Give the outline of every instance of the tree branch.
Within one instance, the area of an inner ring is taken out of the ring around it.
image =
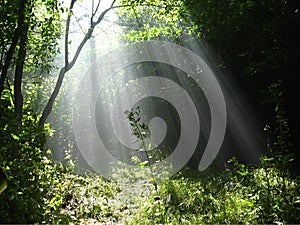
[[[27,0],[21,0],[20,3],[18,14],[18,24],[16,29],[15,29],[11,44],[7,53],[4,65],[1,72],[0,83],[0,98],[2,94],[2,93],[4,89],[4,85],[8,70],[16,47],[22,31],[21,30],[21,25],[22,27],[25,19],[25,12]]]
[[[66,23],[65,40],[65,68],[68,64],[68,56],[69,52],[68,51],[69,33],[70,23],[71,17],[73,12],[72,12],[74,4],[75,4],[76,0],[72,0],[70,4],[68,15]]]
[[[109,8],[108,8],[101,13],[98,18],[97,21],[91,23],[90,27],[88,31],[85,35],[78,47],[75,53],[71,62],[65,64],[65,66],[60,70],[58,78],[55,87],[45,108],[44,109],[41,117],[39,123],[40,126],[43,126],[45,123],[52,110],[53,106],[53,105],[61,87],[65,74],[73,67],[77,60],[83,48],[86,43],[91,37],[95,27],[102,21],[104,17],[110,10],[123,7],[127,7],[131,5],[124,5],[114,6],[115,1],[117,0],[114,0]]]
[[[100,3],[102,1],[98,0],[98,3],[94,12],[94,0],[93,1],[92,9],[91,24],[92,24],[94,17],[97,12],[99,8],[100,4]]]

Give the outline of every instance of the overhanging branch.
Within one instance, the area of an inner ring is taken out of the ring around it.
[[[132,6],[130,5],[122,5],[114,6],[116,0],[114,0],[109,8],[108,8],[101,13],[96,21],[91,21],[91,23],[90,27],[82,40],[77,48],[75,53],[71,61],[69,63],[68,59],[68,55],[66,56],[65,57],[65,64],[63,68],[61,68],[55,87],[42,113],[39,123],[42,127],[45,123],[52,110],[53,106],[53,105],[61,87],[65,74],[74,66],[83,48],[86,43],[91,37],[93,33],[94,29],[103,19],[108,12],[113,9]],[[65,37],[65,54],[68,54],[68,34],[70,32],[66,32]],[[69,20],[67,20],[66,25],[66,31],[69,31],[69,27],[71,18],[71,14]],[[73,0],[71,4],[70,9],[72,6],[73,9],[73,6],[76,1],[77,0]]]

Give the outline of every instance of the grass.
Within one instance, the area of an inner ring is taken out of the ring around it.
[[[252,167],[239,163],[234,159],[229,162],[225,171],[211,171],[199,172],[186,167],[170,179],[161,180],[151,177],[142,179],[144,168],[148,165],[143,165],[137,172],[125,170],[115,171],[114,181],[109,181],[96,174],[77,175],[73,173],[74,165],[70,160],[68,166],[52,163],[51,151],[42,151],[45,137],[42,131],[35,126],[35,120],[28,116],[25,129],[18,129],[18,123],[11,123],[6,127],[6,131],[1,133],[2,137],[0,164],[8,178],[8,187],[0,196],[0,224],[8,223],[29,224],[163,224],[279,224],[291,224],[300,223],[300,186],[299,177],[290,176],[288,165],[291,159],[288,155],[280,154],[273,158],[262,157],[261,166]],[[18,150],[12,153],[11,149]],[[154,170],[155,165],[151,164]]]
[[[131,179],[119,177],[116,181],[107,181],[94,174],[83,176],[76,175],[66,169],[56,171],[56,182],[52,182],[43,198],[42,215],[42,219],[34,223],[61,224],[252,224],[275,223],[300,223],[300,198],[299,179],[285,176],[276,169],[271,167],[249,168],[245,165],[235,162],[232,168],[222,172],[214,172],[198,173],[187,168],[171,179],[160,181],[157,192],[150,181],[142,179]],[[11,223],[20,222],[10,218]],[[34,193],[29,193],[31,196],[34,200]],[[193,174],[192,178],[186,175]],[[3,195],[10,193],[5,191]],[[22,220],[22,222],[33,222]]]
[[[1,223],[35,223],[58,224],[254,224],[277,223],[300,223],[300,197],[299,178],[293,178],[268,164],[257,168],[250,168],[233,160],[229,169],[222,172],[207,171],[202,173],[186,168],[172,178],[163,180],[158,183],[158,190],[148,179],[140,179],[132,175],[124,176],[125,170],[115,176],[119,177],[114,181],[108,181],[97,175],[93,174],[82,176],[73,174],[71,169],[61,165],[53,165],[48,161],[43,161],[45,168],[40,167],[41,180],[37,180],[35,189],[27,189],[27,193],[20,195],[21,189],[8,188],[0,197],[2,215],[1,216]],[[30,218],[17,207],[13,213],[9,208],[13,207],[13,198],[19,198],[18,202],[31,202],[34,206],[35,202],[40,205],[39,211],[32,208]],[[48,188],[38,195],[37,188]],[[48,184],[43,184],[43,177],[47,177]],[[42,198],[42,202],[38,201]]]

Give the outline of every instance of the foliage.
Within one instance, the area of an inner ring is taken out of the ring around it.
[[[280,129],[277,122],[272,119],[279,115],[273,109],[273,105],[272,101],[275,97],[269,95],[269,87],[276,83],[281,82],[281,91],[285,92],[280,101],[284,102],[285,120],[289,122],[290,136],[294,146],[290,146],[289,151],[293,152],[299,156],[299,128],[299,123],[297,106],[299,101],[299,95],[297,95],[297,83],[299,83],[299,69],[297,63],[299,60],[299,42],[300,38],[297,28],[300,22],[299,11],[300,4],[296,1],[276,1],[272,0],[256,1],[249,0],[245,1],[216,1],[218,0],[204,1],[192,0],[187,1],[183,0],[183,4],[190,13],[191,18],[198,27],[195,31],[204,41],[207,47],[211,49],[215,52],[215,56],[219,61],[223,70],[224,68],[232,74],[239,86],[243,88],[254,104],[258,105],[264,118],[264,122],[269,124],[272,128]]]
[[[60,164],[54,164],[51,160],[51,151],[42,151],[45,135],[37,124],[37,117],[28,110],[24,115],[22,125],[14,117],[9,92],[5,91],[4,96],[1,100],[1,137],[1,165],[9,179],[8,189],[0,197],[1,223],[49,223],[56,224],[108,222],[135,224],[159,224],[238,223],[254,224],[271,223],[298,223],[300,219],[300,197],[299,178],[293,178],[288,174],[282,172],[270,157],[262,157],[262,167],[255,168],[239,163],[234,159],[229,163],[227,171],[221,172],[207,171],[203,173],[195,172],[193,178],[191,169],[184,170],[171,179],[163,180],[157,187],[157,191],[150,187],[148,181],[135,180],[127,179],[128,184],[121,183],[126,181],[126,177],[121,177],[115,182],[106,181],[95,175],[78,176],[72,173],[72,161],[69,168]],[[277,160],[285,160],[281,158]]]
[[[0,105],[1,109],[1,127],[0,134],[2,138],[0,143],[1,149],[0,164],[8,178],[8,187],[4,193],[0,196],[0,206],[1,212],[0,219],[0,223],[63,223],[78,222],[80,218],[97,218],[103,214],[109,213],[105,206],[99,203],[100,197],[104,202],[118,192],[118,187],[104,181],[99,177],[95,178],[91,175],[86,177],[81,177],[73,174],[72,166],[73,162],[69,160],[68,168],[61,164],[53,164],[51,150],[44,151],[45,133],[37,122],[39,118],[29,110],[24,113],[23,119],[21,125],[18,120],[14,119],[13,107],[11,105],[10,93],[5,91]],[[46,125],[46,131],[51,132],[49,125]]]
[[[25,70],[26,74],[37,75],[36,73],[49,73],[49,71],[53,66],[53,61],[57,51],[57,42],[61,32],[60,22],[61,18],[61,12],[62,8],[61,4],[54,0],[43,1],[39,0],[29,1],[25,6],[26,8],[26,22],[29,27],[27,41],[28,39],[27,48],[27,53],[25,63],[26,65]],[[4,60],[8,53],[9,48],[12,43],[14,30],[18,25],[18,8],[20,7],[18,1],[4,1],[3,5],[1,2],[1,21],[0,28],[4,31],[2,36],[0,38],[1,46],[0,44],[1,54],[1,71],[4,64]],[[15,52],[13,60],[10,66],[13,70],[17,56]],[[19,48],[17,45],[16,52]]]
[[[300,58],[299,42],[300,38],[297,28],[300,22],[299,12],[300,4],[296,1],[276,1],[272,0],[258,1],[248,1],[188,0],[170,1],[138,1],[129,8],[120,11],[120,22],[123,27],[123,40],[129,42],[157,39],[168,40],[184,46],[190,46],[193,38],[201,41],[213,56],[214,61],[219,64],[218,70],[232,76],[224,76],[227,83],[233,78],[235,84],[243,89],[245,96],[249,98],[251,104],[256,105],[265,123],[277,129],[281,129],[273,119],[277,116],[273,109],[272,101],[274,96],[269,94],[269,87],[278,82],[282,83],[281,88],[286,92],[281,101],[285,102],[285,120],[289,122],[290,138],[294,145],[288,149],[297,155],[296,162],[299,166],[299,154],[297,150],[299,146],[299,111],[294,107],[300,103],[297,87],[299,80],[299,70],[297,62]]]
[[[138,149],[136,149],[137,152],[144,153],[146,160],[142,160],[136,156],[136,155],[132,157],[132,161],[136,161],[141,168],[146,167],[150,169],[151,182],[154,186],[154,187],[157,192],[157,186],[160,179],[164,177],[167,172],[169,168],[167,164],[162,162],[165,156],[159,148],[152,143],[151,136],[151,132],[148,125],[144,122],[142,122],[142,116],[141,114],[142,110],[140,106],[133,108],[129,111],[125,112],[127,114],[127,118],[132,130],[132,135],[136,137],[136,141],[140,144]],[[158,163],[161,163],[161,166],[157,166]]]
[[[37,117],[26,106],[22,124],[14,118],[11,96],[9,91],[5,90],[1,103],[1,160],[1,165],[9,179],[9,186],[0,197],[1,223],[16,223],[87,224],[99,222],[108,222],[132,224],[160,224],[239,223],[251,224],[272,223],[296,223],[300,221],[300,197],[299,178],[292,178],[289,173],[282,172],[283,167],[278,167],[279,163],[284,163],[284,157],[274,159],[266,157],[262,157],[262,167],[255,168],[239,163],[235,159],[231,160],[226,171],[222,172],[207,171],[203,173],[186,168],[171,179],[167,179],[157,183],[157,191],[148,180],[128,179],[130,171],[124,171],[117,181],[106,181],[96,175],[91,174],[83,176],[74,175],[72,171],[73,161],[68,162],[69,167],[53,163],[51,159],[51,151],[42,151],[45,140],[45,134],[37,124]],[[51,133],[50,127],[46,126]]]
[[[0,37],[0,53],[1,51],[0,64],[1,73],[0,82],[0,96],[2,96],[3,90],[6,88],[10,89],[10,82],[14,82],[13,95],[13,100],[15,113],[15,117],[22,120],[23,108],[24,103],[22,90],[23,86],[23,78],[28,75],[32,78],[37,76],[41,77],[44,73],[48,73],[53,66],[53,61],[57,51],[57,41],[61,31],[60,26],[61,12],[58,10],[61,9],[61,4],[54,0],[43,1],[35,0],[25,0],[23,1],[4,1],[0,9],[2,13],[3,21],[0,25],[2,30],[6,30],[6,34]],[[16,8],[9,12],[9,8]]]
[[[36,76],[40,73],[48,74],[54,66],[54,60],[56,55],[58,51],[58,41],[60,36],[62,32],[61,25],[61,14],[64,9],[59,1],[53,0],[44,1],[40,0],[36,0],[35,6],[31,15],[30,14],[31,19],[30,30],[28,40],[27,48],[28,48],[26,60],[26,65],[25,72],[33,74]]]
[[[8,177],[8,183],[9,187],[5,193],[1,196],[1,222],[12,223],[13,221],[21,223],[32,221],[32,222],[36,221],[41,211],[43,198],[47,190],[47,181],[46,172],[40,173],[43,169],[43,162],[48,162],[45,152],[42,148],[45,141],[45,136],[43,131],[38,127],[36,127],[36,116],[29,111],[24,115],[24,120],[21,125],[20,122],[14,119],[13,108],[11,104],[9,93],[5,92],[4,93],[7,98],[1,100],[1,160],[0,158],[1,166]]]
[[[167,180],[160,186],[159,191],[160,200],[156,201],[152,198],[141,205],[140,210],[129,224],[147,224],[151,223],[158,224],[236,224],[240,223],[245,224],[282,223],[295,223],[299,222],[299,180],[294,180],[285,176],[286,184],[282,183],[283,177],[281,177],[276,168],[270,167],[266,167],[255,169],[249,169],[246,165],[237,163],[237,161],[233,159],[234,167],[228,171],[218,174],[207,174],[210,176],[201,175],[196,179],[188,178],[178,175],[171,180]]]
[[[27,22],[29,26],[26,61],[26,67],[25,69],[26,73],[43,72],[47,71],[48,73],[53,64],[53,60],[57,50],[57,40],[61,33],[60,24],[60,11],[62,8],[60,3],[55,0],[47,1],[36,0],[34,1],[29,1],[25,7],[27,8],[26,15]],[[1,21],[0,26],[3,31],[3,34],[0,39],[1,43],[0,47],[1,51],[1,70],[4,63],[5,57],[12,42],[14,30],[18,25],[18,11],[19,5],[18,1],[2,1],[0,11],[1,9]],[[12,68],[14,65],[14,61],[11,66]],[[14,57],[17,57],[16,53]]]
[[[187,40],[185,34],[192,34],[203,39],[217,54],[227,67],[254,86],[248,85],[256,92],[258,88],[265,88],[275,107],[273,125],[266,127],[267,134],[275,138],[269,141],[270,157],[262,156],[260,168],[239,163],[235,158],[231,160],[227,170],[223,172],[213,172],[209,171],[202,173],[187,168],[172,178],[155,184],[155,191],[150,180],[132,180],[130,171],[123,170],[118,181],[107,181],[94,174],[80,176],[73,173],[74,163],[67,154],[64,160],[66,164],[54,163],[51,151],[44,149],[46,134],[53,135],[50,124],[45,124],[45,131],[38,124],[43,105],[51,85],[41,78],[51,70],[53,60],[57,52],[57,38],[61,32],[60,23],[60,14],[62,7],[54,0],[35,0],[26,5],[26,15],[23,23],[28,25],[26,49],[22,84],[24,97],[23,118],[19,121],[14,115],[15,105],[14,87],[10,84],[14,79],[14,74],[21,42],[17,41],[8,72],[8,78],[0,100],[0,166],[5,172],[8,178],[8,187],[0,197],[0,223],[86,224],[97,222],[108,222],[134,224],[163,224],[240,223],[251,224],[274,223],[300,223],[300,181],[289,173],[289,167],[292,157],[289,153],[290,148],[289,133],[285,111],[283,92],[284,84],[291,85],[296,79],[298,65],[295,59],[299,53],[296,31],[298,19],[298,3],[286,1],[241,1],[183,1],[164,0],[122,1],[123,4],[133,6],[119,12],[120,22],[126,28],[123,40],[131,42],[140,40],[165,39],[180,43]],[[2,72],[15,31],[19,25],[18,8],[21,1],[13,1],[2,0],[0,6],[1,15],[0,26],[3,34],[0,38],[1,66]],[[144,138],[148,137],[149,127],[145,124],[139,124],[140,111],[129,113],[128,118],[132,123],[134,134],[139,140],[146,153],[151,147],[147,146]],[[58,121],[65,121],[68,126],[63,127],[61,132],[57,132],[54,141],[61,143],[70,132],[70,122],[67,109],[64,116],[59,116]],[[141,168],[152,164],[149,159],[155,155],[147,155],[147,162],[140,164]],[[282,83],[275,82],[280,78]],[[290,22],[294,26],[287,26]],[[192,172],[196,177],[191,177]]]
[[[139,163],[139,166],[143,167],[145,166],[149,166],[152,170],[151,161],[151,155],[149,155],[150,146],[146,146],[146,139],[150,137],[150,131],[148,125],[144,123],[140,122],[141,121],[141,117],[140,115],[141,111],[140,107],[138,107],[134,110],[133,108],[131,111],[126,112],[127,115],[126,115],[132,130],[132,135],[134,135],[140,143],[139,149],[136,150],[139,151],[144,152],[147,160]],[[151,143],[148,144],[151,145]]]
[[[132,7],[130,7],[118,10],[119,22],[123,29],[123,33],[121,37],[125,42],[133,42],[145,40],[167,40],[172,41],[178,44],[182,42],[182,38],[191,33],[196,29],[196,25],[190,20],[188,11],[186,11],[182,1],[135,1],[130,3]],[[122,2],[126,3],[129,1],[124,1]]]

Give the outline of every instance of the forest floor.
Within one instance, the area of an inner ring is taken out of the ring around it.
[[[300,222],[300,187],[299,178],[289,178],[273,168],[262,168],[250,169],[245,165],[237,163],[233,169],[218,173],[208,172],[204,174],[186,171],[177,175],[173,178],[159,181],[157,191],[150,180],[137,179],[133,180],[127,177],[116,181],[106,181],[99,177],[86,180],[85,186],[74,186],[72,199],[68,201],[67,206],[75,203],[76,208],[70,206],[68,211],[74,215],[69,222],[83,224],[213,224],[259,224],[272,223],[280,224]],[[189,173],[193,174],[192,178],[185,176]]]

